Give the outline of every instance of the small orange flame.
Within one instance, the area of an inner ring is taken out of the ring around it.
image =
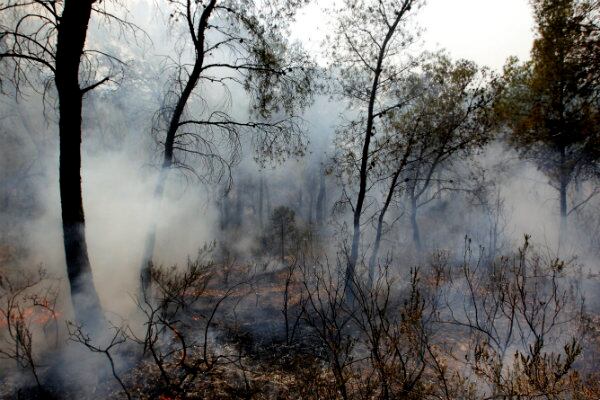
[[[28,307],[22,310],[15,309],[11,310],[10,317],[10,322],[14,324],[17,323],[31,323],[35,325],[44,325],[55,320],[60,316],[59,312],[52,311],[48,307],[49,305],[46,301],[46,304],[42,303]],[[8,321],[6,315],[0,315],[0,328],[4,328],[8,326]]]

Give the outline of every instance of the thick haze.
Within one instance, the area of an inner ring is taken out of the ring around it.
[[[500,70],[509,56],[516,56],[523,60],[528,57],[533,38],[533,17],[528,0],[429,0],[419,12],[417,20],[423,30],[422,34],[423,48],[430,50],[445,49],[455,58],[465,58],[494,69]],[[301,12],[293,29],[293,36],[314,52],[320,53],[322,48],[320,43],[331,30],[333,14],[326,10],[337,2],[333,0],[326,0],[312,3]]]
[[[148,228],[149,214],[160,213],[156,259],[157,263],[182,263],[205,243],[217,238],[217,211],[213,202],[220,190],[218,186],[200,184],[176,178],[168,183],[167,196],[161,205],[151,204],[152,192],[156,181],[157,161],[160,154],[150,138],[152,115],[158,107],[165,75],[160,66],[178,41],[177,33],[164,34],[168,13],[145,0],[135,0],[128,4],[129,18],[146,31],[149,38],[140,37],[139,43],[122,46],[118,37],[112,37],[112,42],[102,44],[128,61],[121,87],[88,96],[84,118],[91,123],[84,125],[83,188],[90,255],[101,297],[110,309],[120,308],[120,301],[129,301],[136,284],[136,269],[141,256],[144,234]],[[446,49],[451,56],[468,58],[499,70],[509,55],[527,58],[533,37],[531,12],[526,0],[463,0],[457,1],[431,0],[420,10],[418,21],[423,31],[422,40],[414,49]],[[514,163],[508,171],[497,172],[496,164],[507,158],[517,160],[517,155],[500,148],[492,148],[482,156],[492,177],[500,182],[502,196],[506,201],[508,223],[505,235],[517,245],[524,233],[533,234],[539,243],[555,243],[557,226],[556,192],[547,185],[544,176],[526,163]],[[272,171],[269,167],[264,173],[276,182],[279,175],[295,176],[294,180],[283,181],[283,188],[273,188],[273,207],[296,202],[297,189],[289,186],[306,178],[307,172],[328,160],[335,129],[344,110],[343,104],[321,96],[304,114],[310,146],[308,155],[300,164],[290,161]],[[45,171],[45,178],[39,182],[43,215],[28,222],[28,246],[37,247],[31,262],[46,264],[53,272],[62,273],[64,260],[61,239],[56,147],[53,125],[51,121],[46,127],[52,129],[46,135],[53,145],[46,148],[47,154],[37,162]],[[293,38],[299,40],[322,62],[321,42],[329,31],[332,21],[327,10],[335,2],[319,1],[311,4],[301,12],[292,28]],[[253,152],[247,149],[242,164],[234,170],[234,175],[239,179],[257,179],[260,167],[252,160]],[[44,127],[44,115],[38,112],[40,105],[33,99],[25,114],[29,124]],[[248,105],[243,93],[234,93],[231,112],[244,119]],[[92,24],[88,40],[100,44],[107,35],[106,28],[100,22]],[[451,242],[453,246],[461,246],[467,228],[462,228]],[[222,101],[221,95],[210,92],[204,97],[215,103]],[[123,277],[118,284],[104,285],[116,275]],[[444,216],[449,227],[459,223],[454,217]],[[340,198],[334,189],[328,199],[332,203]],[[407,225],[399,225],[400,240]],[[406,244],[410,246],[410,232],[406,231]]]
[[[519,300],[534,307],[530,318],[547,317],[554,307],[567,316],[579,303],[579,284],[587,307],[598,318],[600,263],[600,191],[596,180],[573,180],[566,203],[575,205],[562,226],[557,180],[516,140],[498,106],[508,75],[501,70],[510,56],[529,60],[536,29],[529,0],[427,0],[419,10],[397,6],[422,3],[388,0],[378,26],[373,25],[373,3],[356,1],[364,10],[332,11],[346,0],[310,0],[290,25],[268,18],[261,1],[222,0],[220,9],[197,0],[204,50],[191,44],[192,17],[178,21],[177,4],[185,9],[186,1],[140,0],[106,0],[110,11],[139,28],[129,31],[96,14],[88,26],[86,47],[122,60],[109,80],[83,94],[81,172],[87,250],[102,311],[115,327],[122,325],[123,342],[117,344],[123,375],[133,372],[122,384],[109,357],[113,376],[98,366],[110,352],[78,348],[68,341],[64,357],[46,364],[50,381],[60,375],[76,381],[82,392],[114,377],[124,387],[161,385],[162,361],[146,346],[164,343],[170,368],[188,370],[185,357],[199,355],[208,369],[194,364],[194,379],[209,379],[197,398],[211,398],[208,388],[243,377],[246,384],[232,399],[248,390],[247,371],[267,365],[275,371],[298,359],[301,372],[294,380],[304,387],[312,378],[306,365],[315,362],[316,377],[334,382],[338,375],[323,372],[337,349],[347,351],[344,368],[356,368],[355,379],[381,379],[362,366],[378,352],[394,358],[402,352],[409,364],[421,357],[441,358],[432,370],[418,372],[434,388],[438,370],[465,371],[467,379],[485,379],[480,370],[468,369],[471,340],[477,355],[482,325],[446,325],[454,307],[469,321],[488,323],[507,318],[510,333],[498,360],[519,363],[516,350],[534,351],[533,339],[560,355],[557,359],[536,356],[560,371],[563,341],[579,328],[553,316],[554,337],[529,334],[530,323],[512,319],[521,306],[493,309],[493,304]],[[66,265],[59,179],[59,116],[53,74],[35,77],[48,86],[47,94],[25,85],[19,97],[8,79],[0,100],[0,316],[0,338],[10,319],[3,309],[4,267],[16,276],[40,266],[59,281],[56,343],[67,336],[63,322],[74,319]],[[35,328],[36,351],[54,359],[44,323]],[[238,26],[229,14],[246,12],[227,6],[257,4],[249,14],[259,22]],[[294,75],[296,70],[306,71],[305,86],[279,86],[277,80]],[[386,336],[372,330],[371,318],[378,319],[392,345],[378,348],[371,338]],[[246,48],[248,33],[273,29],[274,40],[259,35],[258,44]],[[71,372],[90,350],[95,354],[80,378]],[[395,334],[408,335],[418,353],[404,352]],[[283,384],[274,398],[334,398],[326,395],[285,397]],[[506,364],[499,373],[522,372],[521,364]],[[195,58],[201,79],[188,85]],[[353,287],[361,289],[364,273],[366,298],[355,297]],[[185,398],[149,391],[147,398]],[[154,281],[146,294],[144,267]],[[147,259],[146,247],[155,232],[156,242]],[[386,318],[387,313],[402,320],[395,328]],[[226,375],[212,375],[222,361]],[[111,338],[104,331],[95,338],[99,343]],[[185,92],[192,94],[182,107],[178,101]],[[5,380],[0,362],[0,399]],[[527,107],[515,101],[509,104],[520,112]],[[432,345],[414,345],[413,340],[430,340]],[[305,0],[277,0],[288,6]],[[174,308],[172,325],[163,318]],[[484,312],[478,315],[476,298],[480,298]],[[286,59],[297,50],[300,62]],[[270,71],[255,78],[252,70]],[[97,76],[107,74],[102,63]],[[344,27],[335,36],[334,24]],[[379,296],[387,305],[379,310]],[[274,104],[272,113],[260,112]]]

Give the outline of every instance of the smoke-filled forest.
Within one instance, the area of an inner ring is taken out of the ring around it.
[[[600,0],[484,0],[470,2],[503,11],[514,24],[490,35],[499,13],[490,12],[485,18],[466,7],[453,14],[465,1],[377,0],[0,0],[0,397],[8,399],[504,399],[600,399]],[[428,32],[435,30],[448,37],[456,27],[467,33],[448,47],[430,44]],[[485,39],[483,58],[465,59],[462,51]],[[520,20],[530,21],[529,36],[516,33]],[[523,53],[506,44],[512,33]],[[423,17],[437,8],[438,20]]]

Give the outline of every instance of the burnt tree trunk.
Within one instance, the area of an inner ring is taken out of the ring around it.
[[[374,134],[375,110],[383,67],[384,61],[387,56],[388,46],[394,35],[404,14],[410,10],[411,2],[405,1],[402,6],[401,10],[397,12],[393,23],[389,25],[386,35],[379,49],[377,57],[377,62],[373,77],[372,84],[370,88],[364,136],[364,140],[361,153],[361,161],[359,173],[359,189],[353,215],[353,233],[350,256],[349,255],[345,276],[345,295],[348,300],[354,301],[354,287],[356,271],[356,266],[359,256],[359,248],[361,240],[361,219],[365,200],[367,192],[367,184],[370,167],[369,162],[369,155],[371,139]]]
[[[223,232],[228,228],[228,224],[230,216],[229,209],[229,196],[230,190],[225,190],[219,203],[220,207],[220,228]]]
[[[235,191],[236,197],[236,201],[234,211],[234,218],[233,225],[237,228],[241,227],[242,223],[243,215],[243,204],[242,199],[243,187],[239,184]]]
[[[173,157],[175,140],[176,134],[180,125],[181,119],[188,101],[200,78],[204,62],[205,33],[208,26],[208,21],[216,5],[217,0],[210,0],[203,12],[200,19],[197,31],[197,36],[194,36],[194,42],[196,54],[194,65],[187,81],[172,113],[166,135],[164,147],[164,154],[162,167],[155,192],[155,200],[160,203],[164,190],[168,173],[173,164]],[[147,236],[142,260],[140,280],[141,278],[141,291],[144,298],[148,297],[151,280],[151,274],[152,260],[154,253],[156,230],[157,226],[156,221],[152,224]],[[189,33],[195,35],[192,29]]]
[[[411,214],[410,216],[411,220],[411,224],[413,236],[413,240],[418,259],[421,259],[422,253],[423,252],[422,245],[420,230],[417,217],[418,215],[418,206],[416,197],[411,196]]]
[[[75,318],[78,322],[90,326],[102,324],[103,316],[99,299],[93,281],[86,240],[81,180],[82,102],[84,92],[79,85],[79,69],[92,8],[93,0],[66,0],[58,29],[56,52],[55,80],[59,102],[59,131],[60,147],[59,168],[60,190],[65,256]]]
[[[559,240],[559,248],[565,244],[567,237],[568,223],[567,219],[568,213],[568,207],[567,198],[569,179],[566,162],[566,149],[563,145],[560,149],[560,163],[559,167],[560,179],[559,185],[560,217]]]
[[[319,191],[317,196],[316,203],[315,217],[317,225],[320,227],[324,224],[324,221],[326,213],[326,195],[325,174],[321,171],[320,178],[320,184]]]
[[[266,181],[263,182],[264,186],[265,203],[266,209],[266,215],[270,216],[272,212],[272,208],[270,194],[269,187]]]
[[[412,151],[415,140],[416,134],[413,132],[409,139],[408,144],[404,152],[404,154],[396,170],[392,176],[391,182],[382,209],[379,214],[373,251],[372,252],[369,262],[369,284],[372,285],[374,281],[375,271],[375,267],[380,247],[383,230],[384,218],[390,205],[399,183],[399,179],[407,164]],[[413,192],[414,195],[414,186],[412,186]]]
[[[402,165],[394,174],[383,206],[378,218],[375,241],[368,267],[369,267],[368,273],[369,285],[373,285],[375,274],[375,267],[380,247],[383,230],[385,215],[394,196],[400,174],[403,170],[405,161],[403,161]]]
[[[313,172],[309,181],[310,182],[308,190],[310,191],[308,193],[309,199],[307,211],[307,220],[309,225],[312,226],[313,222],[313,212],[315,200],[316,178],[316,176]]]
[[[258,207],[258,214],[260,231],[261,235],[264,230],[264,205],[263,207],[264,201],[264,179],[262,175],[262,173],[259,180],[259,186]]]
[[[280,241],[281,248],[280,246],[281,254],[281,262],[283,263],[285,260],[285,239],[284,222],[284,218],[282,217],[280,221],[280,227],[281,243]]]
[[[298,190],[297,201],[297,216],[298,214],[301,218],[303,215],[303,209],[304,205],[303,190],[302,186],[301,184]]]
[[[146,238],[144,252],[143,265],[141,271],[141,282],[143,295],[147,296],[150,285],[151,279],[152,255],[153,256],[156,240],[156,235],[158,222],[157,219],[154,215],[150,218],[154,218]],[[154,192],[154,199],[156,203],[156,209],[152,212],[155,214],[159,214],[159,209],[160,201],[164,192],[164,189],[168,172],[168,169],[162,168],[159,174],[157,185]]]

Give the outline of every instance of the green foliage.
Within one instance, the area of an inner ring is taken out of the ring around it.
[[[415,71],[394,82],[395,90],[385,96],[393,105],[379,113],[375,124],[369,170],[378,179],[390,176],[399,168],[404,168],[404,164],[412,165],[411,179],[425,178],[430,168],[434,169],[450,158],[459,154],[465,156],[480,148],[491,140],[493,128],[495,124],[492,104],[499,90],[492,75],[486,70],[467,60],[452,61],[444,52],[424,56],[419,71]],[[359,150],[357,137],[347,131],[338,136],[338,145],[345,150],[339,155],[340,166],[344,166],[346,174],[351,174],[356,164]]]
[[[306,144],[305,130],[298,114],[311,103],[314,86],[315,64],[299,44],[288,40],[290,23],[296,10],[307,1],[301,0],[287,2],[276,0],[254,1],[213,0],[209,2],[189,1],[185,2],[169,1],[171,22],[175,31],[180,31],[183,39],[178,41],[175,48],[181,60],[167,63],[171,76],[161,108],[156,114],[152,132],[159,142],[166,142],[166,166],[174,165],[202,180],[219,180],[228,175],[228,170],[240,161],[243,146],[250,137],[258,162],[279,162],[290,156],[297,157],[304,155]],[[247,120],[239,118],[234,111],[246,105],[251,116]],[[246,95],[245,100],[232,98],[233,90],[243,90]],[[181,61],[193,55],[192,63]],[[224,101],[214,101],[221,96]]]
[[[510,140],[512,144],[523,153],[535,159],[541,170],[555,180],[563,179],[567,182],[579,177],[588,178],[599,173],[600,149],[600,121],[599,106],[600,84],[600,30],[597,23],[599,2],[593,0],[534,0],[533,5],[538,33],[531,52],[531,60],[521,64],[514,58],[509,59],[505,67],[505,86],[503,95],[497,106],[498,114],[511,130]]]
[[[422,73],[415,78],[417,87],[412,91],[417,93],[407,107],[394,115],[389,116],[389,124],[390,134],[396,137],[412,140],[413,154],[408,158],[417,166],[425,171],[458,154],[467,155],[486,144],[492,138],[491,131],[493,124],[491,113],[491,105],[496,93],[495,87],[489,84],[490,74],[470,61],[464,60],[453,61],[444,54],[435,54],[422,64]]]
[[[377,140],[385,129],[385,116],[403,107],[406,101],[412,94],[413,72],[419,60],[409,55],[408,48],[415,42],[415,31],[412,18],[424,2],[411,0],[399,1],[346,0],[336,12],[338,17],[335,33],[331,38],[329,55],[335,77],[334,93],[344,100],[351,111],[352,118],[342,123],[337,130],[336,144],[338,151],[335,161],[337,170],[342,177],[354,180],[361,165],[365,145],[370,148],[372,140]],[[367,163],[370,167],[361,173],[368,175],[380,153],[376,152],[369,152]]]

